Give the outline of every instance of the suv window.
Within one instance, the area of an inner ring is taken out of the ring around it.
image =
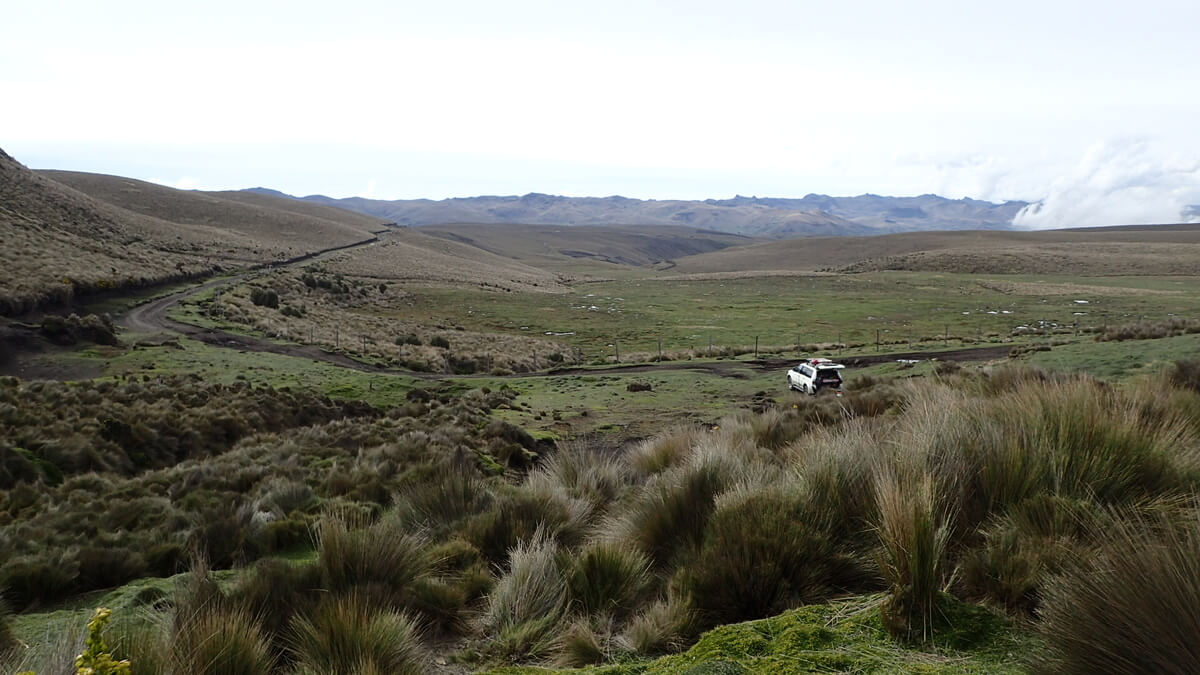
[[[812,368],[806,365],[801,365],[801,373],[807,377],[811,377],[815,374]]]

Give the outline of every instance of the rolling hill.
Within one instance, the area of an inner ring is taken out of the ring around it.
[[[997,204],[970,199],[952,200],[933,195],[905,198],[866,195],[844,198],[810,195],[800,199],[738,197],[728,200],[638,200],[618,196],[574,198],[534,193],[518,196],[488,196],[434,200],[376,200],[357,197],[338,199],[317,195],[300,198],[304,201],[338,206],[409,226],[452,223],[587,225],[680,225],[745,235],[778,238],[805,236],[865,235],[886,232],[957,229],[1008,229],[1014,214],[1026,203],[1020,202]],[[255,187],[247,191],[279,197],[284,193]]]
[[[485,251],[541,268],[576,273],[585,269],[602,273],[623,265],[639,267],[673,260],[679,258],[753,243],[758,240],[745,236],[678,226],[602,226],[498,225],[465,224],[418,227],[419,232],[477,247]]]
[[[1200,275],[1200,224],[1134,226],[1029,232],[1001,231],[923,232],[848,238],[814,238],[755,244],[678,259],[672,274],[689,274],[838,271],[849,272],[888,270],[1011,274],[1118,275]]]
[[[94,198],[133,212],[193,227],[211,227],[252,238],[261,247],[275,252],[279,257],[293,257],[370,238],[374,232],[385,229],[381,221],[339,209],[326,207],[320,211],[309,204],[297,204],[292,200],[236,192],[228,193],[180,190],[152,183],[111,175],[61,171],[38,171],[40,175],[77,190]]]
[[[129,289],[287,258],[370,239],[372,230],[384,227],[378,221],[356,214],[316,205],[297,205],[294,200],[274,199],[275,206],[245,202],[268,198],[238,194],[235,199],[178,190],[118,177],[68,172],[34,172],[0,150],[0,315],[16,315],[39,308],[69,303],[76,295],[116,289]]]

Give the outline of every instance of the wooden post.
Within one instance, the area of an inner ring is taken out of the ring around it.
[[[944,330],[944,346],[948,346],[948,324],[946,324]]]
[[[616,339],[614,339],[615,359],[615,363],[620,363],[619,350],[619,341]]]
[[[661,334],[658,338],[658,362],[662,362],[663,358],[662,349],[662,339]]]
[[[756,360],[759,355],[759,336],[755,335],[755,341],[754,354]]]
[[[842,352],[842,335],[840,331],[838,332],[837,341],[838,355],[840,356]]]
[[[340,347],[340,331],[338,327],[339,326],[335,326],[335,349]]]
[[[712,353],[713,342],[712,341],[712,333],[710,332],[708,336],[708,356],[711,357]]]
[[[913,332],[910,324],[908,332],[908,348],[911,352],[912,348],[913,337],[912,339]]]
[[[878,353],[880,350],[880,329],[876,329],[876,340],[875,344],[876,350]]]

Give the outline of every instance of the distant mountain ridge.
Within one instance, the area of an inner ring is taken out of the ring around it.
[[[751,236],[782,238],[801,236],[861,235],[930,230],[1010,229],[1013,217],[1027,203],[1016,201],[997,203],[971,199],[953,200],[930,194],[913,197],[890,197],[868,194],[852,197],[835,197],[813,194],[800,198],[766,198],[738,196],[721,200],[642,200],[618,196],[602,197],[566,197],[535,193],[518,196],[485,196],[436,200],[381,200],[356,197],[337,199],[321,195],[292,198],[344,208],[403,225],[417,226],[455,223],[577,225],[679,225]],[[247,191],[279,197],[288,195],[275,190],[254,187]]]

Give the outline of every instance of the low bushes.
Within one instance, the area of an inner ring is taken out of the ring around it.
[[[814,528],[808,520],[799,494],[786,488],[740,489],[721,496],[705,529],[704,540],[697,555],[680,570],[679,584],[690,599],[702,628],[772,615],[796,605],[820,601],[841,589],[856,586],[862,575],[852,557],[841,553],[826,533]]]

